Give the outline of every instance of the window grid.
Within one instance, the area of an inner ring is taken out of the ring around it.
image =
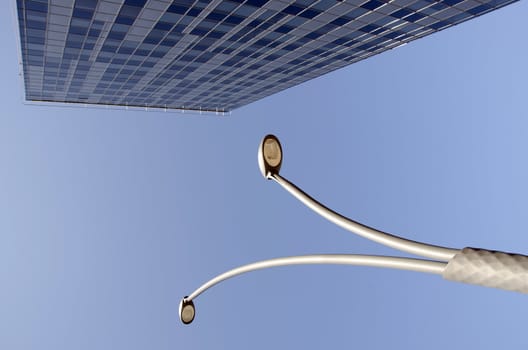
[[[512,0],[394,0],[390,2],[378,0],[352,0],[344,1],[312,0],[282,1],[266,0],[222,1],[177,1],[155,8],[145,0],[55,1],[50,5],[47,0],[17,0],[26,99],[30,100],[222,111],[228,111],[318,76],[478,16],[516,1]]]

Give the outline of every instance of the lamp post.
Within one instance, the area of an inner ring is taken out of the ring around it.
[[[437,274],[449,280],[514,291],[528,294],[528,256],[475,248],[453,249],[410,240],[372,228],[352,220],[328,208],[304,192],[279,174],[283,158],[283,151],[278,138],[273,135],[268,135],[263,138],[258,151],[258,162],[261,173],[267,180],[273,180],[313,211],[337,225],[357,235],[395,249],[428,259],[421,259],[385,256],[342,254],[326,254],[284,257],[261,261],[238,267],[216,276],[182,299],[179,306],[180,319],[185,324],[191,323],[196,315],[193,300],[208,289],[221,282],[237,275],[261,269],[279,266],[307,264],[332,264],[369,266],[409,270],[420,272]]]

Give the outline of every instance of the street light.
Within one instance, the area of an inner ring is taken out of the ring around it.
[[[180,318],[185,325],[194,321],[195,311],[193,300],[208,289],[221,282],[237,275],[261,269],[279,266],[307,264],[332,264],[382,267],[437,274],[448,280],[520,292],[528,294],[528,256],[475,248],[454,249],[413,241],[371,228],[348,218],[326,207],[304,192],[279,174],[283,158],[282,146],[275,135],[268,135],[263,138],[258,151],[258,159],[260,171],[265,178],[276,182],[305,205],[323,217],[337,225],[353,233],[392,248],[432,260],[384,256],[341,254],[312,255],[284,257],[261,261],[238,267],[217,276],[205,283],[188,296],[184,297],[180,303]]]

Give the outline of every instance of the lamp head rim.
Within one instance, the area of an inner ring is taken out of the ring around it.
[[[187,324],[185,325],[192,323],[195,317],[195,307],[193,302],[194,301],[186,299],[189,297],[185,296],[180,302],[179,307],[179,316],[182,323]]]
[[[268,133],[262,140],[259,146],[258,154],[258,158],[259,168],[263,176],[268,179],[271,179],[273,175],[278,174],[280,170],[282,163],[283,157],[282,148],[279,139],[274,135]]]

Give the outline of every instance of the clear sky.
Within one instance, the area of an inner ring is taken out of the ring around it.
[[[473,246],[528,254],[528,97],[527,1],[523,1],[332,73],[234,111],[227,116],[24,105],[19,69],[14,19],[11,9],[0,13],[2,111],[0,115],[0,349],[34,349],[193,349],[350,348],[365,349],[525,348],[528,295],[448,282],[438,276],[403,271],[343,266],[293,266],[255,272],[225,282],[196,299],[197,315],[193,325],[181,325],[177,312],[179,299],[216,274],[246,263],[278,256],[323,253],[399,254],[340,229],[311,212],[274,183],[263,179],[257,168],[257,147],[263,135],[273,133],[280,137],[285,155],[282,174],[328,206],[360,222],[412,239],[457,248]]]

